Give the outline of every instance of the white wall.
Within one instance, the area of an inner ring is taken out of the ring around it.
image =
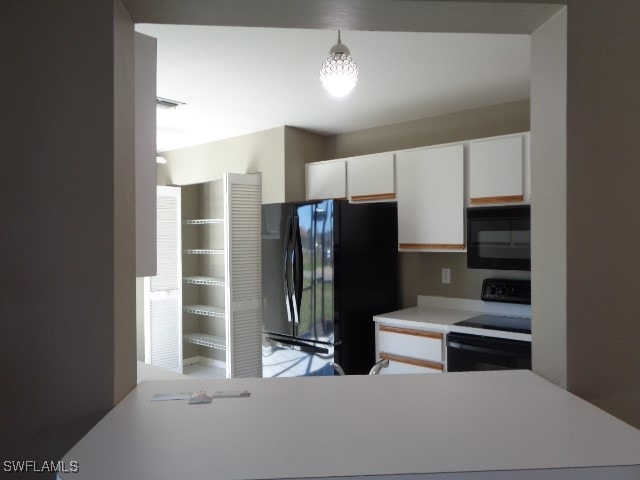
[[[532,35],[531,97],[532,101],[531,121],[533,133],[531,137],[532,229],[532,277],[534,281],[532,295],[533,371],[554,382],[566,387],[567,381],[567,333],[566,296],[567,290],[566,199],[567,191],[566,160],[566,104],[567,14],[566,8]]]

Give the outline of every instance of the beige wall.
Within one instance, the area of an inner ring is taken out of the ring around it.
[[[134,33],[132,20],[120,2],[115,1],[114,36],[114,173],[113,193],[114,199],[114,336],[113,342],[114,354],[114,386],[113,400],[116,404],[137,384],[136,349],[136,249],[135,141],[135,103],[130,100],[135,97]]]
[[[162,154],[167,160],[167,164],[158,166],[158,185],[184,185],[205,182],[220,179],[224,173],[255,173],[262,172],[263,203],[275,203],[285,201],[285,126],[273,129],[168,152]]]
[[[529,131],[529,99],[490,106],[397,124],[378,127],[345,134],[327,137],[327,158],[332,159],[395,150],[448,143],[471,139]]]
[[[532,218],[532,277],[535,281],[532,296],[533,370],[555,383],[567,387],[566,287],[567,283],[566,206],[567,183],[566,170],[566,12],[566,8],[532,35],[532,74],[531,78],[532,118],[531,152]]]
[[[629,0],[606,2],[591,0],[571,0],[568,11],[567,205],[567,316],[568,386],[571,391],[640,428],[640,366],[638,292],[640,265],[640,190],[637,185],[640,178],[640,116],[640,95],[636,92],[640,81],[640,58],[637,53],[640,42],[640,2]]]
[[[527,279],[531,278],[529,272],[512,271],[501,271],[482,269],[467,269],[466,264],[466,253],[417,253],[405,252],[400,254],[401,284],[401,300],[404,307],[415,306],[417,295],[428,295],[459,298],[480,299],[482,281],[487,278],[506,278]],[[441,283],[441,272],[443,268],[450,268],[451,284],[445,284]]]
[[[263,191],[263,203],[275,203],[287,201],[305,200],[305,175],[304,164],[311,162],[326,159],[326,137],[293,127],[285,126],[245,135],[192,147],[162,153],[167,160],[167,164],[158,166],[158,185],[184,185],[205,182],[221,178],[223,173],[229,172],[238,173],[262,173]]]
[[[326,137],[293,127],[286,126],[285,131],[285,197],[286,201],[298,201],[305,200],[306,196],[305,185],[305,164],[326,159]],[[262,203],[270,203],[266,201]]]
[[[337,158],[473,139],[520,132],[529,131],[530,121],[529,100],[523,100],[392,125],[380,127],[329,137],[327,141],[328,157]],[[466,268],[466,253],[400,253],[400,279],[401,307],[416,306],[417,295],[429,295],[478,299],[483,279],[494,276],[524,278],[530,277],[528,272],[507,273],[488,270],[474,270]],[[441,284],[441,268],[451,268],[451,284]]]
[[[130,288],[133,295],[133,209],[127,205],[130,179],[128,151],[131,131],[114,133],[114,0],[87,2],[0,2],[0,18],[2,71],[3,139],[0,143],[0,166],[4,182],[1,190],[0,309],[0,363],[3,375],[0,384],[0,451],[3,459],[57,461],[114,405],[114,396],[128,388],[130,368],[135,371],[135,359],[123,347],[135,342],[135,329],[122,328],[120,321],[135,314],[127,292],[121,305],[114,289]],[[121,94],[130,90],[126,86],[115,100],[115,110],[121,113]],[[126,365],[115,366],[116,347]],[[122,140],[125,153],[113,146]],[[20,478],[44,478],[42,473]]]

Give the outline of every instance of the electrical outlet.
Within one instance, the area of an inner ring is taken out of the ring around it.
[[[443,268],[441,272],[441,276],[442,280],[441,280],[443,284],[451,284],[450,268]]]

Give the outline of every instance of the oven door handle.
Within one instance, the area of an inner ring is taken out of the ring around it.
[[[447,342],[447,346],[456,349],[470,351],[478,353],[482,353],[491,355],[495,355],[513,357],[518,357],[522,355],[523,351],[503,350],[497,349],[487,348],[465,344],[453,341],[449,341],[451,342]]]

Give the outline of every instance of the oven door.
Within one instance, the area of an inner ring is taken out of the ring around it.
[[[514,369],[531,369],[531,342],[456,333],[448,333],[447,338],[447,372],[464,371],[507,370]]]

